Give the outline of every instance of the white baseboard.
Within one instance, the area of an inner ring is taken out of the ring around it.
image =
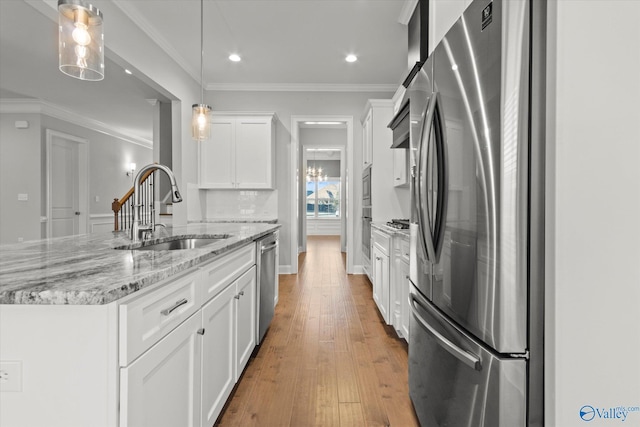
[[[292,274],[292,272],[293,270],[291,265],[279,265],[278,268],[278,273],[281,274]]]

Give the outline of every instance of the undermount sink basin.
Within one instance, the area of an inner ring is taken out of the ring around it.
[[[162,242],[154,243],[141,243],[116,247],[115,249],[126,250],[148,250],[152,251],[175,250],[194,249],[204,247],[204,246],[224,240],[230,237],[230,235],[213,235],[215,236],[199,237],[173,238]]]

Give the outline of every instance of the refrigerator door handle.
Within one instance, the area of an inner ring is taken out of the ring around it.
[[[430,333],[437,341],[441,347],[442,347],[455,357],[466,365],[477,371],[481,371],[482,367],[481,362],[479,357],[467,351],[460,348],[437,331],[422,318],[417,310],[416,305],[419,305],[425,309],[416,298],[414,294],[410,292],[410,307],[413,315],[420,325]]]
[[[448,199],[448,163],[445,119],[440,94],[436,91],[433,96],[434,100],[433,105],[432,120],[432,124],[435,128],[436,135],[433,142],[435,145],[438,179],[436,190],[437,195],[433,225],[433,243],[434,253],[437,261],[443,248],[444,238],[444,233],[446,226],[446,222]]]
[[[416,177],[415,194],[417,202],[417,215],[420,232],[419,240],[420,240],[424,251],[430,261],[435,262],[435,251],[433,243],[433,234],[431,224],[431,219],[425,222],[425,213],[423,207],[423,194],[426,198],[427,210],[429,210],[429,198],[423,186],[422,178],[423,174],[429,172],[424,170],[423,153],[428,149],[430,142],[430,135],[432,127],[434,109],[432,107],[435,101],[435,94],[429,100],[426,107],[420,133],[420,142],[417,155],[417,170]]]

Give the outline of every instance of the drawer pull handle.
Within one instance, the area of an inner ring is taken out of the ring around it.
[[[234,296],[235,299],[240,299],[240,297],[244,295],[244,291],[240,291],[237,295]]]
[[[240,299],[240,295],[238,294],[237,293],[234,297],[234,298],[239,300]]]
[[[244,296],[244,291],[240,291],[239,294],[240,296]]]
[[[202,335],[206,334],[205,333],[205,328],[201,328],[197,330],[197,334]]]
[[[188,303],[188,299],[184,298],[175,303],[172,307],[165,309],[161,310],[161,314],[167,316],[170,314],[179,307]]]

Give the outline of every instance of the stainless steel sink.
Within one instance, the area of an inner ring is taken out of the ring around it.
[[[145,243],[120,246],[115,248],[121,250],[148,250],[152,251],[173,250],[195,249],[230,238],[230,235],[209,235],[205,237],[185,237],[171,238],[162,242],[152,243]]]

